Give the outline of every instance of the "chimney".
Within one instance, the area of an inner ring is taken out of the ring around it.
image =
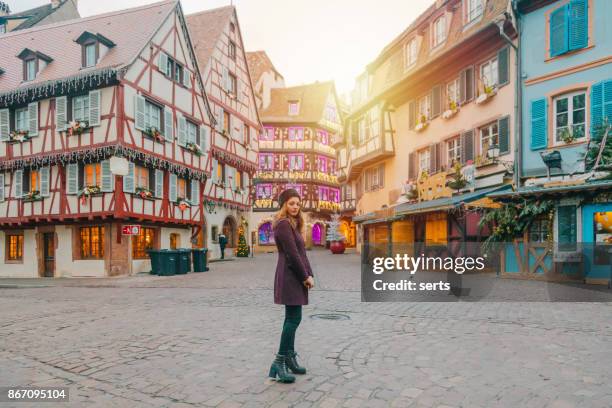
[[[53,9],[58,8],[60,5],[62,1],[60,0],[51,0],[51,4]]]
[[[2,1],[0,1],[0,16],[6,16],[10,14],[10,10],[9,5],[5,3]]]

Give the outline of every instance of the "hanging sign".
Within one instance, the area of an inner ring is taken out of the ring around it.
[[[125,235],[139,235],[141,226],[137,225],[126,225],[122,227],[122,234]]]

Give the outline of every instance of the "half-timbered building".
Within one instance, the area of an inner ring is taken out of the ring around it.
[[[228,6],[201,12],[187,16],[187,22],[205,87],[216,122],[210,147],[212,166],[211,178],[205,185],[204,197],[207,222],[206,227],[210,252],[215,259],[221,256],[218,244],[218,237],[222,232],[228,239],[228,248],[236,248],[238,243],[238,233],[241,225],[248,232],[248,222],[252,208],[251,181],[255,173],[257,164],[257,135],[261,127],[250,77],[238,18],[235,7]],[[251,241],[247,235],[247,243]]]
[[[0,76],[0,220],[1,276],[108,276],[150,271],[147,249],[157,248],[203,246],[204,205],[202,195],[211,167],[209,152],[211,127],[214,123],[180,4],[176,1],[165,1],[141,7],[13,32],[0,36]],[[121,234],[126,225],[138,225],[133,236]]]

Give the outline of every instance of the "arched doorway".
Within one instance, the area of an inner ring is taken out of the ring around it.
[[[226,236],[227,240],[227,247],[233,248],[237,246],[237,242],[236,221],[232,216],[228,216],[224,221],[222,233]]]
[[[351,220],[343,219],[340,224],[340,230],[341,234],[346,238],[345,243],[346,247],[356,247],[356,229],[355,225]]]
[[[325,244],[324,229],[322,224],[318,222],[314,224],[313,223],[311,234],[312,232],[312,241],[313,245],[316,245],[321,246]]]
[[[274,238],[272,226],[272,222],[268,221],[261,224],[258,228],[258,241],[259,245],[270,245],[275,243]]]

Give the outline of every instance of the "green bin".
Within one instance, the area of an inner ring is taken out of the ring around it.
[[[178,254],[178,258],[179,268],[177,269],[177,273],[182,274],[186,274],[191,271],[191,250],[182,248],[177,250]]]
[[[158,250],[150,250],[146,251],[148,252],[151,262],[151,270],[150,274],[156,275],[160,275],[160,271],[162,270],[162,261],[163,263],[162,256],[162,251]]]
[[[207,248],[192,248],[193,264],[193,272],[204,272],[210,270],[207,266]]]
[[[179,259],[179,252],[175,250],[164,250],[160,251],[162,260],[161,265],[162,265],[159,276],[170,276],[174,275],[178,273]]]

